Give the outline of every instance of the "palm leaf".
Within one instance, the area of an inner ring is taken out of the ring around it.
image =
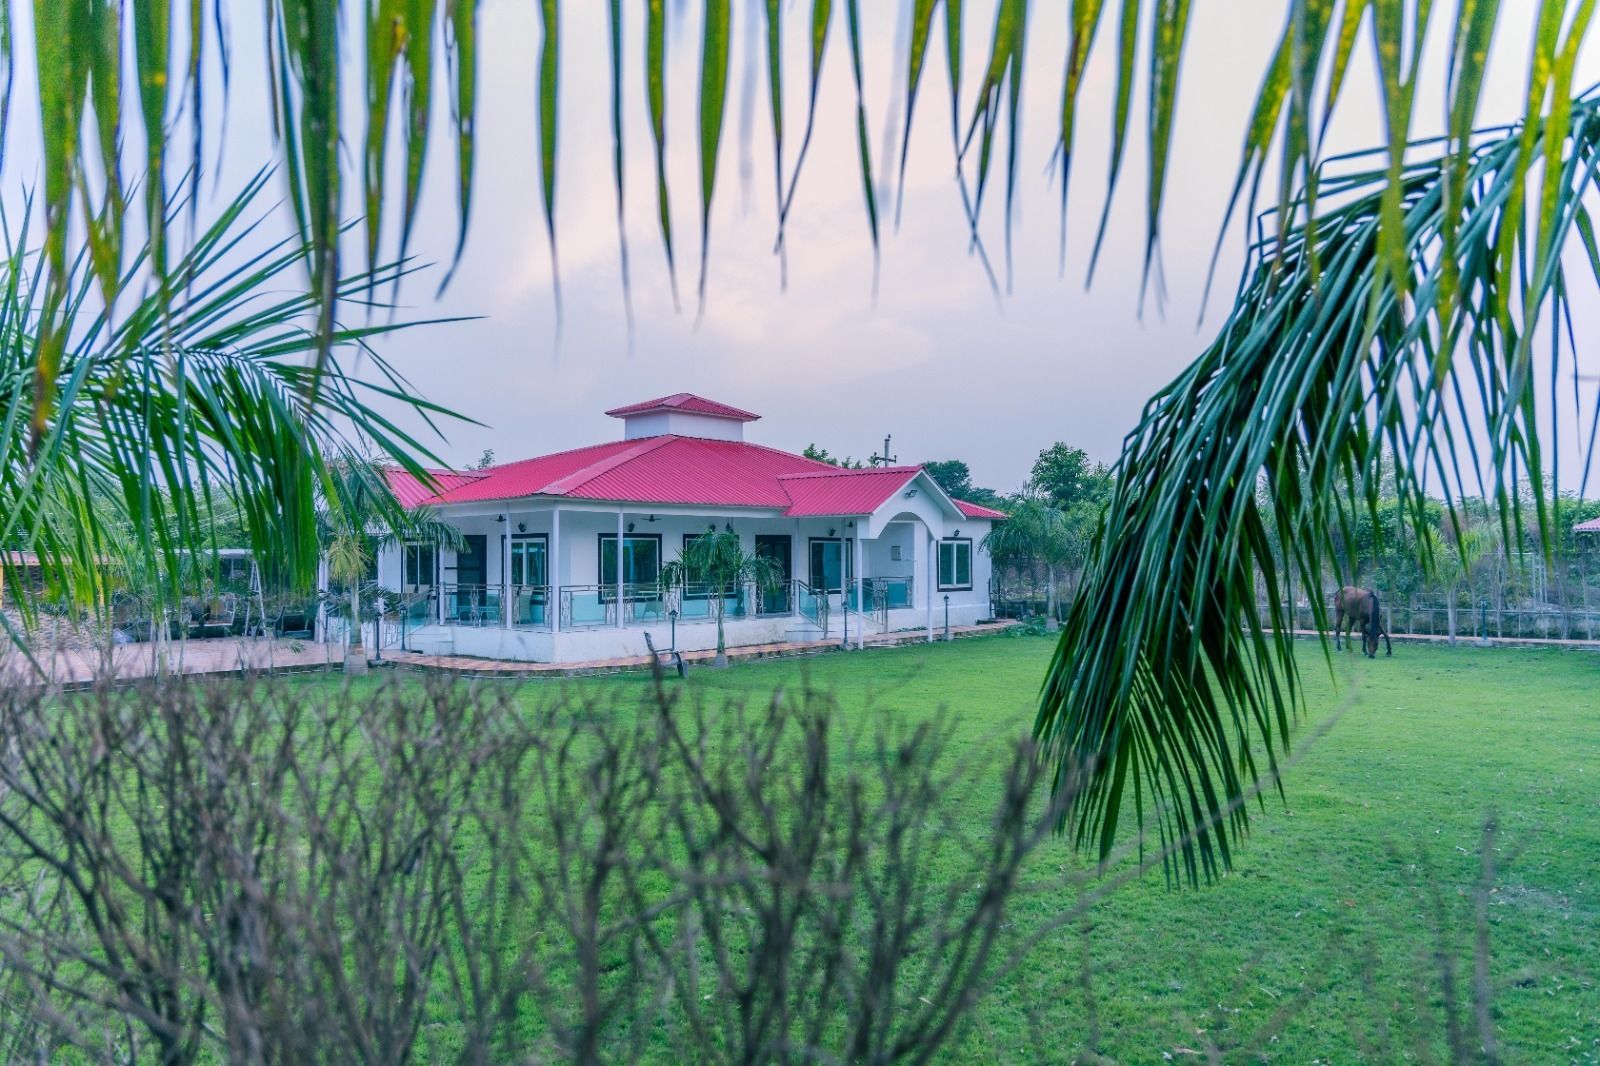
[[[1405,523],[1425,525],[1429,479],[1452,511],[1482,473],[1492,481],[1489,502],[1509,527],[1519,507],[1517,484],[1545,485],[1531,327],[1548,301],[1571,286],[1557,255],[1545,258],[1540,272],[1519,265],[1583,225],[1583,204],[1600,164],[1600,96],[1576,100],[1570,120],[1476,137],[1459,179],[1451,169],[1461,157],[1452,142],[1410,146],[1397,197],[1391,193],[1392,152],[1329,163],[1320,212],[1254,244],[1239,299],[1216,340],[1181,376],[1152,399],[1117,464],[1117,486],[1045,684],[1036,728],[1062,766],[1094,767],[1068,821],[1079,844],[1107,855],[1131,804],[1136,824],[1176,850],[1169,874],[1195,880],[1220,873],[1249,820],[1241,799],[1256,778],[1273,774],[1300,697],[1297,665],[1282,593],[1290,575],[1311,590],[1338,569],[1337,533],[1350,525],[1346,501],[1376,513],[1380,463],[1387,451]],[[1566,161],[1551,178],[1555,203],[1547,238],[1523,223],[1513,191],[1525,178],[1526,153]],[[1446,203],[1452,204],[1459,304],[1444,302],[1442,253]],[[1505,273],[1499,245],[1510,230],[1516,271]],[[1265,625],[1254,601],[1258,576],[1268,590]],[[1464,472],[1456,446],[1465,437],[1474,453]],[[1515,292],[1509,319],[1500,311],[1507,288]],[[1444,188],[1457,180],[1464,196],[1448,201]],[[1326,606],[1313,598],[1313,614],[1325,625]],[[1536,519],[1548,529],[1549,513],[1536,503]],[[1397,211],[1402,230],[1384,235]],[[1395,247],[1405,276],[1394,276]]]
[[[29,250],[29,224],[10,237],[0,306],[0,542],[39,553],[52,593],[86,609],[104,608],[107,560],[168,596],[177,594],[185,556],[206,548],[212,515],[239,512],[253,551],[278,563],[287,578],[307,588],[314,577],[318,555],[316,499],[329,456],[357,441],[421,477],[433,456],[394,416],[405,409],[431,421],[449,413],[417,397],[370,343],[400,325],[336,326],[323,356],[314,295],[281,284],[304,260],[306,248],[297,240],[261,244],[258,218],[247,217],[271,176],[263,172],[171,264],[186,286],[134,296],[153,252],[141,248],[118,283],[128,307],[113,319],[93,294],[97,282],[86,246],[70,258],[56,315],[70,327],[56,376],[58,391],[35,450],[16,446],[35,419],[33,383],[45,326],[36,288],[46,252]],[[344,280],[334,296],[343,301],[369,287],[360,273]],[[373,283],[391,284],[407,267],[382,266]],[[345,364],[347,353],[358,356],[365,370],[359,377]],[[303,399],[319,382],[320,401],[310,406]],[[169,218],[187,205],[169,204]]]

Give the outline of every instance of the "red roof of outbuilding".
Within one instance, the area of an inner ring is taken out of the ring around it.
[[[955,499],[953,501],[964,516],[970,518],[995,519],[1003,519],[1008,517],[1005,512],[963,500]]]
[[[860,469],[843,469],[830,467],[824,470],[783,476],[779,479],[791,503],[786,513],[798,517],[832,515],[859,515],[870,514],[901,489],[918,474],[920,467],[887,467]]]
[[[706,399],[694,394],[683,392],[608,410],[604,413],[612,417],[624,417],[658,411],[675,411],[744,422],[757,421],[761,416],[729,405]]]
[[[1600,518],[1589,520],[1573,526],[1574,532],[1600,532]]]

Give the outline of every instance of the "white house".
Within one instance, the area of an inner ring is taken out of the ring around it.
[[[774,558],[785,576],[781,588],[740,588],[724,601],[728,646],[792,640],[847,639],[853,644],[874,633],[917,628],[933,637],[944,628],[990,617],[990,561],[980,544],[1000,512],[950,498],[919,466],[844,469],[744,440],[744,427],[760,416],[684,392],[607,411],[623,423],[622,439],[469,472],[438,472],[434,487],[397,472],[390,479],[403,505],[431,507],[463,534],[459,552],[418,544],[389,546],[378,554],[378,582],[401,594],[400,625],[384,637],[420,652],[542,662],[570,662],[642,654],[648,631],[659,648],[704,649],[715,647],[714,602],[705,588],[666,588],[659,580],[662,564],[677,557],[687,542],[711,529],[738,532],[747,550]]]

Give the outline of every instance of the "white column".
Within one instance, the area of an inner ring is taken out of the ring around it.
[[[436,614],[437,622],[442,625],[445,619],[445,610],[443,586],[443,548],[436,544],[434,548],[434,589],[436,604]]]
[[[512,527],[509,508],[502,513],[504,533],[502,539],[501,566],[501,608],[502,628],[510,629],[513,623],[512,584],[510,579],[512,538]]]
[[[857,648],[864,648],[864,623],[866,612],[863,596],[863,583],[862,564],[863,556],[861,530],[857,524],[854,540],[854,551],[855,563],[854,568],[855,590],[855,596],[860,624],[857,628]]]
[[[625,603],[624,594],[625,587],[624,574],[624,546],[625,542],[624,511],[620,507],[617,515],[616,552],[616,612],[616,628],[623,628]]]
[[[319,556],[316,578],[316,587],[318,595],[317,608],[314,624],[314,637],[317,642],[326,643],[328,639],[327,634],[327,614],[326,599],[329,581],[329,572],[327,555]]]
[[[927,563],[925,584],[927,641],[931,643],[934,639],[934,604],[937,568],[937,543],[931,526],[927,527],[926,546]]]
[[[549,543],[549,555],[547,559],[547,581],[551,590],[547,606],[552,634],[560,633],[562,560],[560,534],[560,507],[554,507],[551,512],[551,535]]]

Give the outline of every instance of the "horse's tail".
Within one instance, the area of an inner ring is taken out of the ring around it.
[[[1380,617],[1380,604],[1378,595],[1375,590],[1369,590],[1367,594],[1367,608],[1366,631],[1372,647],[1376,648],[1381,628]]]

